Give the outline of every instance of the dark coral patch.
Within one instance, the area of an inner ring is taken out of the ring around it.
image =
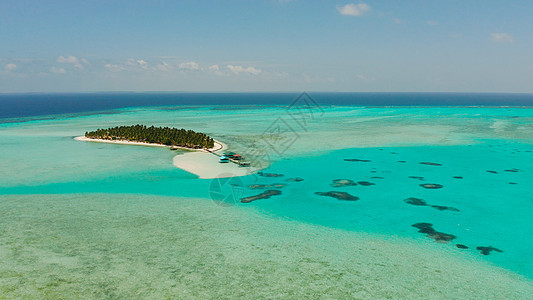
[[[249,185],[248,187],[251,189],[270,189],[274,188],[279,189],[277,188],[282,188],[286,185],[282,184],[279,184],[279,183],[277,184],[259,184]]]
[[[409,198],[403,200],[403,201],[408,204],[418,206],[426,206],[428,205],[425,200],[417,198],[411,197]]]
[[[463,177],[461,176],[453,176],[454,179],[463,179]]]
[[[300,182],[304,180],[305,179],[298,177],[294,177],[296,178],[288,178],[287,181],[289,181]]]
[[[365,181],[359,181],[356,183],[362,186],[371,186],[376,184],[371,182]]]
[[[315,194],[322,196],[326,196],[335,198],[339,200],[351,201],[355,201],[359,200],[359,197],[351,195],[351,194],[344,192],[334,191],[330,191],[328,192],[315,192]]]
[[[443,187],[443,185],[437,184],[420,184],[421,187],[428,189],[439,189]]]
[[[250,202],[262,199],[267,199],[271,197],[271,196],[280,195],[282,192],[278,190],[268,190],[260,194],[254,196],[246,197],[241,199],[241,203],[250,203]]]
[[[433,228],[433,224],[429,223],[416,223],[410,226],[420,229],[419,230],[419,232],[424,233],[428,233],[436,231]]]
[[[429,237],[433,238],[436,242],[446,243],[456,238],[456,236],[455,235],[439,232],[435,232],[434,234],[430,234]]]
[[[494,247],[490,246],[486,247],[479,246],[481,247],[476,247],[477,251],[478,249],[482,255],[488,255],[493,251],[499,252],[502,253],[503,251]]]
[[[487,170],[486,172],[494,174],[497,174],[499,172],[491,170]]]
[[[417,223],[410,226],[420,229],[418,231],[418,232],[426,234],[428,237],[432,238],[437,242],[443,243],[448,242],[456,238],[456,236],[454,235],[436,231],[431,223]]]
[[[281,174],[269,173],[265,173],[261,171],[261,172],[256,173],[260,176],[267,177],[282,177],[285,175]]]
[[[348,179],[334,179],[331,185],[334,187],[352,186],[356,186],[358,184],[353,181]]]
[[[396,152],[391,152],[389,153],[395,155],[400,154]]]
[[[401,161],[396,161],[399,163],[406,163],[406,161],[400,160]]]
[[[344,159],[344,161],[353,162],[371,162],[370,160],[360,159]]]
[[[384,177],[378,176],[373,176],[370,178],[375,179],[384,179]]]
[[[420,176],[408,176],[408,178],[415,179],[423,181],[425,180],[425,178]]]
[[[459,209],[452,207],[436,205],[430,205],[424,200],[419,198],[411,197],[409,198],[403,200],[403,201],[408,204],[418,206],[428,206],[436,209],[442,211],[447,210],[452,211],[456,211],[456,212],[460,211]]]
[[[509,184],[514,185],[518,184],[515,182],[509,182]]]
[[[456,208],[447,206],[433,205],[431,205],[429,206],[438,210],[443,211],[447,210],[452,211],[459,212],[460,210]]]
[[[456,247],[460,249],[469,249],[469,247],[465,245],[461,244],[455,244]]]
[[[506,172],[519,172],[522,170],[515,168],[511,168],[513,169],[503,170]]]
[[[439,163],[427,162],[420,162],[420,164],[434,166],[441,166],[443,165]]]

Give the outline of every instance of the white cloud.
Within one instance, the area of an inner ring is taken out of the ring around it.
[[[135,59],[131,58],[126,60],[122,63],[108,63],[104,65],[105,69],[112,72],[120,72],[124,71],[129,72],[142,72],[146,71],[159,72],[169,72],[175,69],[174,67],[165,61],[161,61],[158,63],[151,63],[143,59]]]
[[[163,61],[164,62],[162,62],[158,64],[154,67],[154,70],[168,72],[166,71],[171,71],[173,68],[168,63]]]
[[[241,66],[239,66],[229,65],[228,63],[227,68],[228,70],[235,74],[245,73],[248,74],[253,75],[257,75],[261,73],[262,71],[253,67],[247,67],[245,68]]]
[[[181,69],[190,70],[199,70],[199,66],[198,63],[194,62],[195,61],[192,61],[188,62],[179,64],[179,68]]]
[[[55,74],[63,74],[67,73],[65,69],[63,68],[52,67],[50,68],[50,72],[51,72]]]
[[[433,20],[428,21],[426,23],[430,26],[434,26],[438,25],[438,22]]]
[[[216,65],[212,65],[208,67],[208,71],[213,73],[217,75],[223,75],[223,73],[222,73],[218,64],[214,64]]]
[[[112,72],[119,72],[125,70],[125,69],[122,65],[114,64],[105,64],[104,68],[105,67],[108,70]]]
[[[145,60],[139,59],[141,60],[137,60],[136,62],[140,67],[144,69],[148,69],[148,64]]]
[[[403,22],[401,19],[397,18],[393,18],[392,21],[396,24],[402,24]]]
[[[17,65],[12,63],[8,63],[10,64],[6,64],[5,67],[5,71],[7,72],[11,72],[16,70],[17,69]]]
[[[337,6],[337,8],[338,12],[342,15],[353,16],[360,16],[367,12],[367,11],[372,10],[370,6],[364,3],[361,3],[357,4],[349,4],[342,6]]]
[[[149,65],[148,62],[142,59],[128,59],[127,61],[126,59],[125,65],[129,67],[124,69],[134,70],[138,70],[138,68],[144,69],[145,70],[149,69]]]
[[[74,56],[70,55],[68,56],[60,56],[57,58],[57,62],[60,63],[72,64],[75,68],[82,69],[84,68],[82,64],[78,58]],[[82,62],[88,64],[88,61],[86,59],[82,59]]]
[[[494,42],[506,43],[510,42],[514,42],[514,37],[511,35],[507,33],[491,33],[490,36],[490,40]]]
[[[263,71],[255,67],[229,64],[225,65],[215,64],[201,68],[200,64],[194,61],[190,61],[177,64],[177,66],[171,62],[162,61],[152,64],[142,59],[128,59],[122,63],[108,63],[104,65],[105,69],[111,72],[143,72],[147,71],[156,72],[172,72],[177,70],[186,71],[194,71],[201,72],[223,76],[232,74],[237,75],[242,74],[257,75],[262,73]]]
[[[163,66],[159,65],[153,67],[152,68],[148,62],[142,59],[137,59],[129,58],[131,59],[127,59],[124,63],[120,64],[114,63],[108,63],[103,66],[109,71],[114,72],[128,71],[137,72],[145,70],[154,70],[159,69],[160,71]]]
[[[79,64],[79,60],[74,56],[70,55],[71,56],[63,57],[65,56],[60,56],[57,58],[57,62],[62,63]]]

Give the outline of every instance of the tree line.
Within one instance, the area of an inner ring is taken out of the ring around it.
[[[177,146],[196,149],[205,148],[214,148],[214,140],[206,134],[189,130],[174,128],[148,126],[136,124],[138,125],[126,126],[121,126],[105,129],[97,129],[96,131],[86,132],[85,137],[89,138],[111,140],[124,140],[137,142],[141,142],[162,144],[170,146]]]

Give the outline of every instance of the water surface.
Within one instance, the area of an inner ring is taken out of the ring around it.
[[[262,296],[311,296],[323,293],[336,297],[403,297],[435,293],[436,297],[480,296],[490,290],[502,298],[526,298],[532,291],[533,262],[530,258],[533,200],[527,184],[533,180],[533,113],[529,108],[463,107],[395,107],[324,106],[304,123],[292,117],[287,106],[227,106],[174,106],[124,108],[104,113],[59,115],[44,119],[12,118],[0,125],[0,203],[3,212],[0,254],[6,262],[0,272],[1,291],[9,297],[68,295],[74,297],[89,294],[95,298],[180,295],[184,297],[246,296],[251,290]],[[188,128],[206,133],[228,144],[231,150],[245,153],[255,149],[269,163],[265,173],[281,174],[280,178],[252,175],[236,179],[225,192],[236,192],[223,203],[211,200],[213,181],[200,179],[171,165],[175,152],[160,148],[79,142],[72,139],[88,130],[137,123]],[[280,195],[246,204],[237,203],[240,198],[261,193],[249,185],[258,185],[282,184]],[[449,243],[438,243],[411,225],[430,222],[436,231],[456,236]],[[341,201],[315,192],[342,191],[358,197],[358,201]],[[355,186],[331,186],[336,179],[354,180]],[[490,247],[503,251],[484,255],[475,247]],[[427,206],[408,204],[407,198],[423,199]],[[279,124],[285,126],[276,140],[270,138]],[[440,189],[426,189],[422,184],[442,184]],[[455,244],[465,245],[469,249],[458,249]]]

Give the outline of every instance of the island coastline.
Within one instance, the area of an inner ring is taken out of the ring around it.
[[[192,174],[196,175],[200,179],[208,179],[234,177],[244,176],[253,174],[262,169],[252,167],[241,167],[235,164],[231,163],[222,164],[218,162],[218,156],[217,152],[228,148],[226,145],[219,141],[214,141],[214,147],[209,149],[198,149],[174,146],[152,143],[138,142],[123,140],[112,140],[88,138],[84,136],[80,136],[73,138],[78,141],[127,145],[161,147],[169,148],[174,147],[189,152],[177,154],[173,159],[173,165],[178,168]]]
[[[185,150],[193,151],[210,152],[214,152],[222,150],[225,148],[223,143],[216,141],[214,141],[215,146],[213,148],[205,149],[200,149],[190,148],[178,146],[172,146],[161,144],[141,142],[137,142],[125,140],[114,140],[100,139],[88,138],[84,136],[80,136],[73,138],[78,141],[91,142],[107,143],[114,144],[130,145],[147,146],[158,147],[175,148]]]

